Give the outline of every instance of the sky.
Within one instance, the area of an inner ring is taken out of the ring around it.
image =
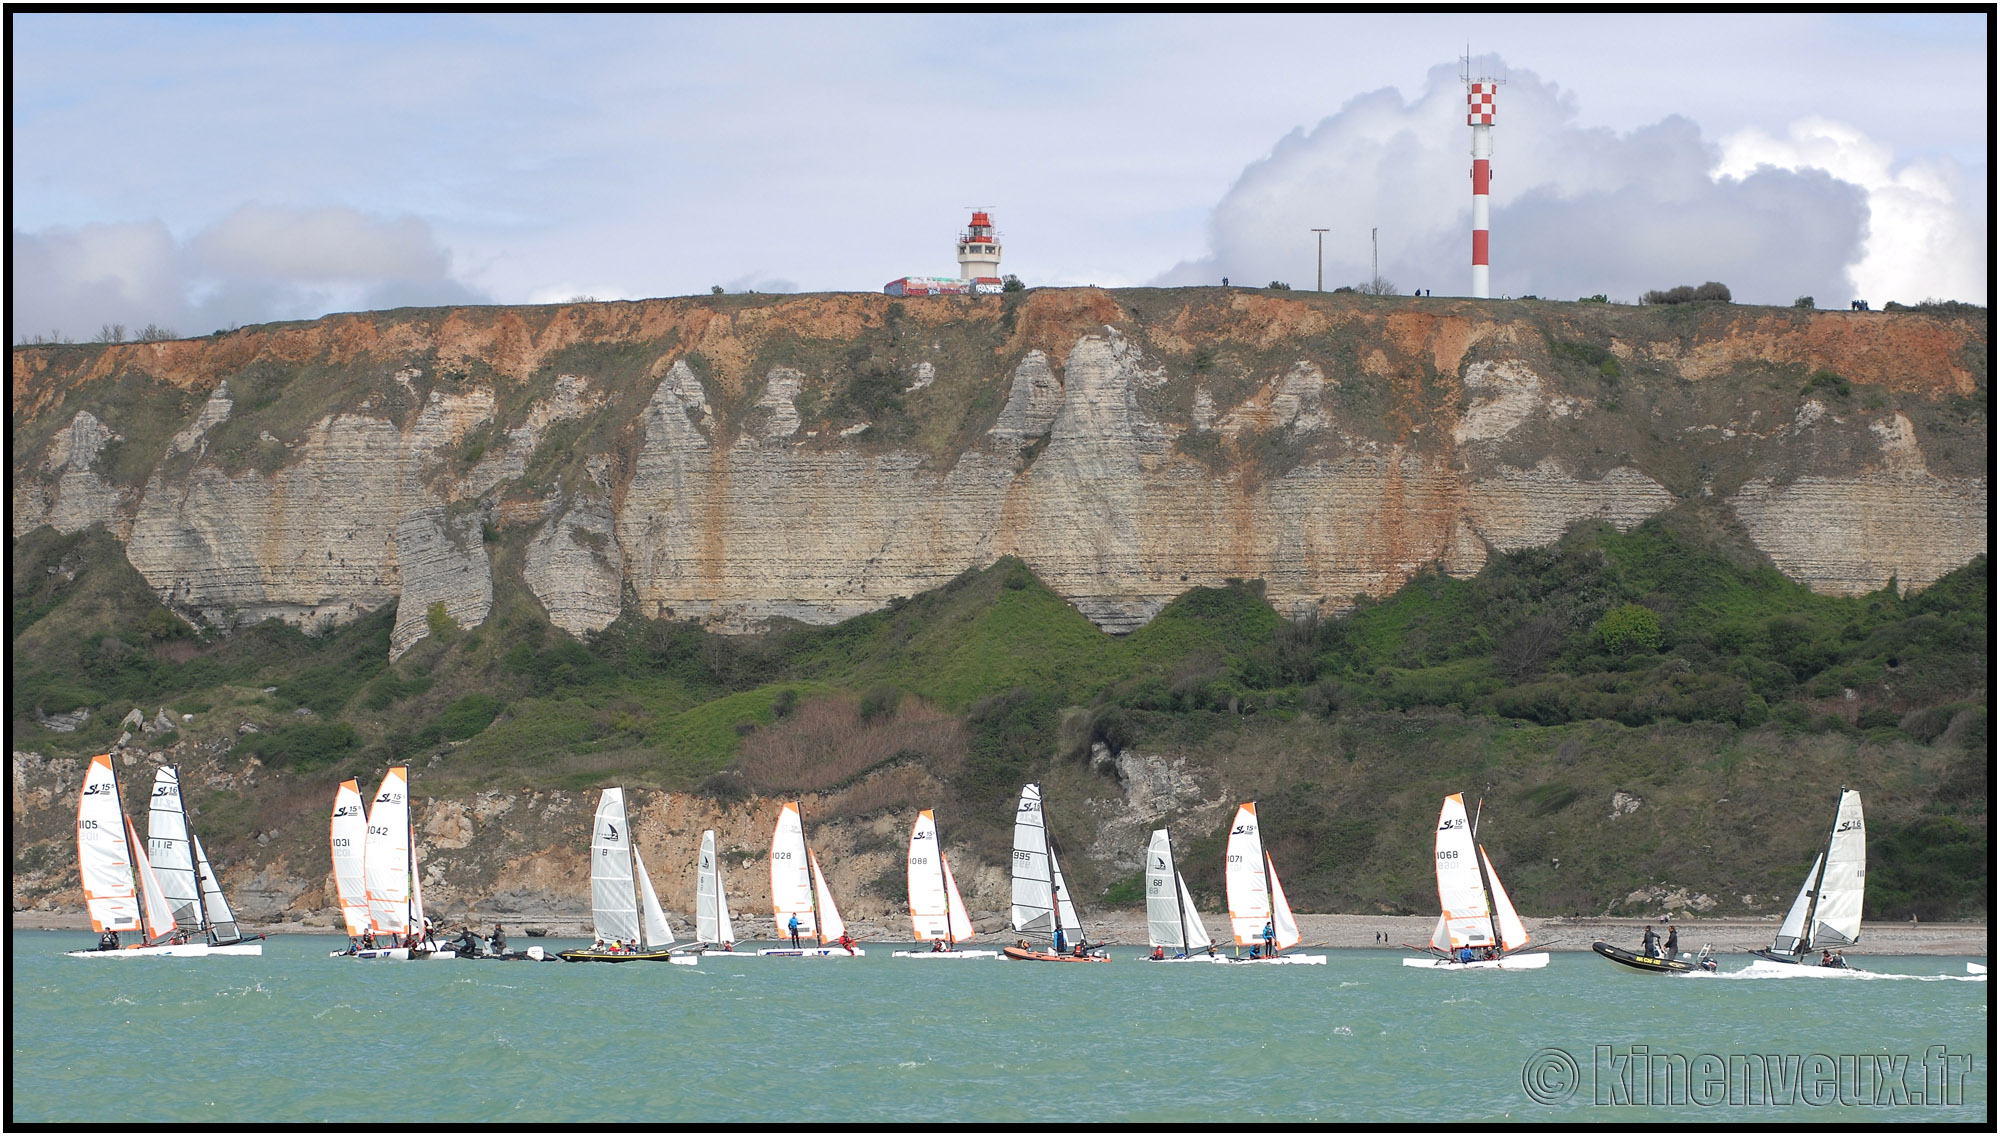
[[[1226,13],[11,13],[10,315],[14,341],[46,333],[87,341],[109,322],[195,334],[263,321],[414,304],[535,303],[730,292],[875,291],[900,275],[957,275],[953,242],[974,207],[991,209],[1008,272],[1032,286],[1209,284],[1335,286],[1373,279],[1447,296],[1470,291],[1470,158],[1460,61],[1503,81],[1493,133],[1492,294],[1635,301],[1643,291],[1721,280],[1741,303],[1989,300],[1988,16],[1975,15],[1832,12],[1230,14]]]

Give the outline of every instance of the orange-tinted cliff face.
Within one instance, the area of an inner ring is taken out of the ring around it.
[[[774,616],[839,620],[1013,553],[1106,628],[1130,629],[1191,586],[1260,577],[1280,609],[1332,608],[1393,589],[1427,563],[1473,573],[1491,551],[1547,543],[1580,519],[1627,526],[1689,497],[1722,499],[1778,567],[1822,590],[1849,592],[1932,580],[1986,545],[1987,330],[1983,319],[1702,305],[1676,309],[1199,290],[1044,290],[1001,297],[899,300],[859,293],[355,313],[168,343],[14,349],[12,532],[106,524],[164,599],[204,619],[342,619],[400,596],[397,651],[424,635],[424,611],[439,602],[463,624],[484,619],[495,570],[483,529],[519,546],[522,577],[558,625],[579,632],[613,619],[621,605],[743,629]]]

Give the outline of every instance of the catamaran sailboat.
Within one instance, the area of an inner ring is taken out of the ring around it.
[[[98,755],[87,770],[79,798],[77,829],[80,875],[92,926],[102,937],[98,949],[64,952],[71,958],[125,958],[145,956],[202,957],[218,951],[207,942],[169,942],[176,929],[175,917],[146,853],[125,813],[109,755]],[[139,931],[139,941],[128,946],[117,941],[119,932]]]
[[[1859,940],[1866,870],[1866,842],[1862,803],[1858,792],[1842,787],[1828,844],[1817,857],[1770,947],[1753,952],[1758,956],[1745,973],[1785,975],[1834,976],[1861,973],[1843,964],[1823,965],[1828,950],[1852,945]]]
[[[148,855],[157,878],[177,923],[204,937],[212,955],[262,955],[261,935],[244,936],[235,920],[199,838],[191,832],[181,792],[177,766],[165,765],[157,770],[149,814]]]
[[[1226,850],[1225,881],[1234,944],[1256,948],[1250,961],[1254,962],[1325,965],[1325,955],[1285,956],[1284,951],[1298,944],[1302,938],[1295,917],[1288,904],[1269,854],[1263,850],[1254,801],[1241,804],[1232,824]]]
[[[841,945],[846,928],[818,864],[805,839],[798,801],[785,804],[776,824],[771,855],[771,870],[775,936],[788,941],[791,921],[796,918],[801,945],[759,949],[758,956],[787,957],[844,957],[865,955],[863,948]]]
[[[907,885],[915,941],[933,943],[933,950],[892,952],[895,958],[960,959],[983,959],[1000,957],[997,951],[961,948],[958,944],[972,938],[974,931],[940,842],[932,810],[922,810],[914,824],[907,857]]]
[[[1051,950],[1035,950],[1025,938],[1002,951],[1005,957],[1022,961],[1105,962],[1109,957],[1085,943],[1085,938],[1056,857],[1053,838],[1046,825],[1039,784],[1028,784],[1023,788],[1016,816],[1013,848],[1011,925],[1018,934],[1050,935]],[[1068,940],[1069,935],[1077,936],[1074,945]]]
[[[377,946],[356,950],[354,957],[362,959],[414,960],[455,958],[454,951],[435,940],[423,906],[420,874],[415,857],[413,827],[409,808],[407,766],[393,766],[387,771],[368,815],[364,846],[363,870],[369,909],[370,931]]]
[[[1548,953],[1516,954],[1530,937],[1476,836],[1476,827],[1468,824],[1461,793],[1444,799],[1436,836],[1435,863],[1442,913],[1431,940],[1432,956],[1402,959],[1404,966],[1454,970],[1481,969],[1520,970],[1547,967]]]
[[[592,947],[559,952],[560,959],[571,962],[669,961],[685,965],[696,963],[695,955],[673,953],[673,937],[640,853],[631,840],[622,787],[604,789],[594,817],[590,854],[593,916],[596,942]]]
[[[1148,961],[1177,962],[1226,963],[1233,961],[1227,956],[1218,954],[1176,866],[1169,831],[1163,828],[1152,832],[1147,853],[1146,900],[1149,941],[1159,952]]]
[[[696,913],[696,949],[705,953],[712,950],[724,953],[733,953],[734,931],[721,874],[714,830],[704,830],[698,862]]]

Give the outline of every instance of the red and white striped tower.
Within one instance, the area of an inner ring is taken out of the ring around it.
[[[1472,177],[1473,195],[1472,232],[1472,297],[1489,299],[1489,205],[1490,161],[1492,151],[1491,130],[1495,115],[1495,98],[1498,82],[1490,80],[1471,81],[1468,68],[1467,88],[1468,122],[1472,129]]]

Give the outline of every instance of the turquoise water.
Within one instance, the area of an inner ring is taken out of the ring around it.
[[[1965,958],[1863,958],[1859,964],[1902,977],[1859,980],[1672,978],[1627,972],[1587,953],[1557,953],[1544,971],[1439,973],[1401,967],[1399,951],[1330,951],[1327,967],[1151,966],[1130,951],[1101,966],[895,960],[880,943],[862,960],[704,960],[698,967],[471,962],[367,963],[326,956],[342,938],[274,937],[261,958],[74,960],[59,952],[93,944],[89,933],[17,932],[12,935],[12,1120],[110,1126],[136,1122],[212,1126],[307,1122],[406,1128],[415,1123],[924,1123],[1605,1121],[1612,1122],[1989,1122],[1988,984],[1963,980]],[[1746,1104],[1685,1101],[1690,1059],[1750,1054],[1809,1058],[1824,1053],[1837,1083],[1831,1096],[1790,1085],[1794,1099]],[[1951,1104],[1899,1103],[1879,1076],[1850,1087],[1875,1058],[1905,1057],[1904,1094],[1962,1092]],[[1565,1075],[1555,1048],[1576,1060],[1575,1093],[1549,1106],[1530,1097],[1522,1067],[1536,1060],[1535,1091],[1559,1099]],[[1658,1069],[1650,1098],[1637,1080],[1605,1086],[1648,1065]]]

